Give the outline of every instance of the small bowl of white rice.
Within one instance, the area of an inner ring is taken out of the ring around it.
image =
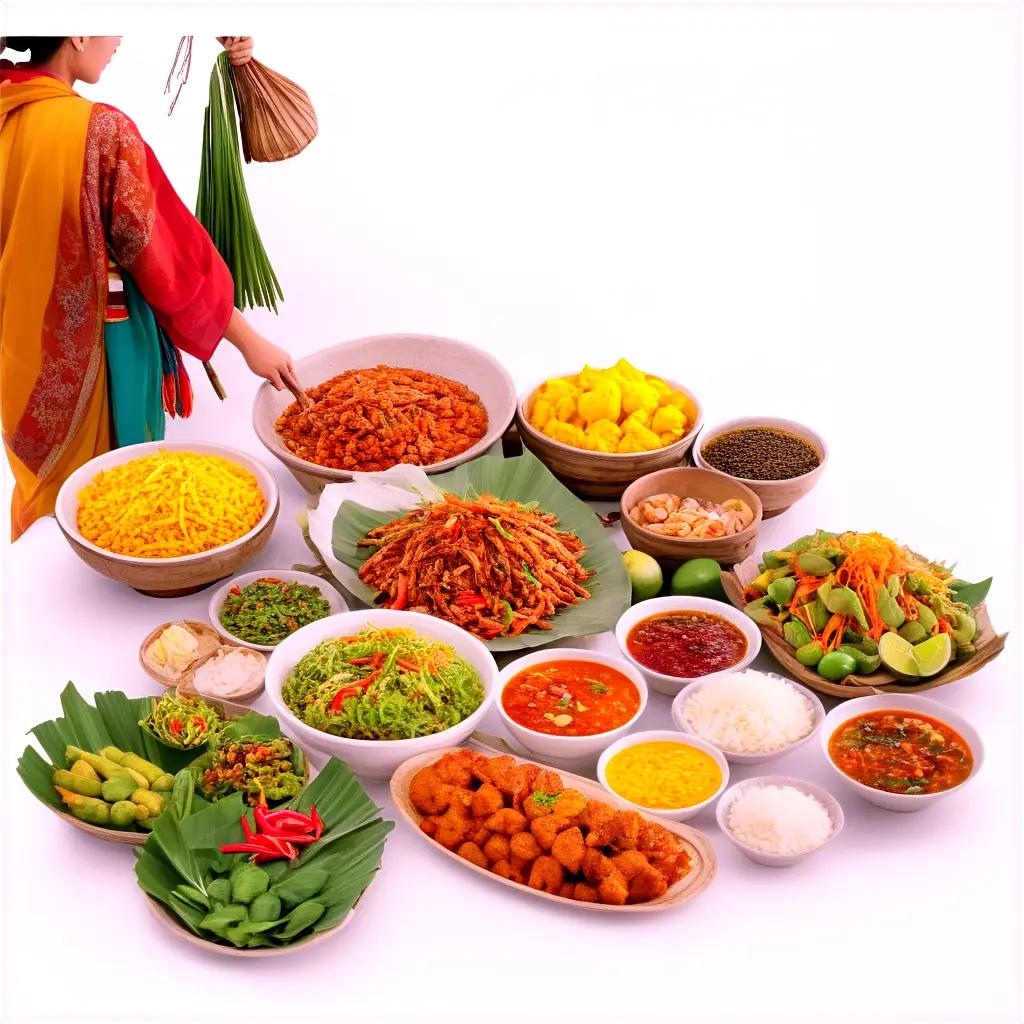
[[[759,764],[783,756],[810,740],[819,731],[826,713],[821,702],[811,690],[773,673],[745,669],[740,671],[718,673],[689,683],[674,699],[671,712],[675,725],[683,731],[699,737],[719,748],[729,762],[735,764]]]
[[[736,784],[723,794],[716,809],[717,822],[725,836],[750,859],[765,866],[788,867],[821,849],[838,836],[845,824],[841,805],[826,789],[804,780],[782,776],[762,776],[748,779]]]

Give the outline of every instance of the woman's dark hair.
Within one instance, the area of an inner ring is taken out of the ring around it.
[[[33,66],[45,63],[54,56],[68,37],[34,37],[6,36],[3,41],[8,48],[21,52],[28,50],[31,54],[28,64]]]

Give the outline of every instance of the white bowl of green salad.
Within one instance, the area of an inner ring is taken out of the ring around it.
[[[478,726],[495,696],[498,674],[496,663],[483,643],[464,630],[440,619],[416,612],[368,609],[333,615],[303,627],[275,647],[266,671],[266,695],[289,732],[307,746],[344,760],[357,775],[370,780],[387,780],[398,766],[413,755],[461,744]]]
[[[334,614],[345,612],[348,607],[333,586],[322,578],[305,572],[283,569],[254,571],[230,579],[214,592],[209,603],[209,619],[219,635],[229,642],[257,651],[271,653],[286,638],[304,626]]]

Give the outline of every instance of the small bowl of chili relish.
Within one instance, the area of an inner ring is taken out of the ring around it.
[[[626,734],[643,713],[647,703],[648,689],[641,672],[621,658],[586,649],[552,648],[523,656],[509,663],[499,675],[497,708],[503,724],[515,740],[536,756],[568,761],[594,759],[609,743]]]
[[[985,753],[980,735],[968,720],[948,706],[920,695],[886,693],[852,699],[838,705],[826,715],[820,734],[824,756],[846,790],[875,805],[891,811],[908,812],[921,810],[965,785],[978,773]]]
[[[723,602],[697,597],[680,596],[656,598],[638,603],[621,616],[615,627],[615,637],[624,655],[644,676],[649,686],[655,690],[673,697],[690,682],[722,671],[738,671],[748,666],[760,651],[761,635],[756,623],[742,612]]]

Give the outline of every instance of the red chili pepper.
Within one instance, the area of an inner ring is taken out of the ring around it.
[[[346,686],[337,691],[330,705],[330,710],[336,714],[340,709],[345,700],[352,696],[357,695],[360,691],[359,686]]]
[[[244,834],[247,842],[251,842],[256,835],[249,826],[247,817],[244,813],[240,819]]]
[[[452,540],[457,539],[461,532],[462,526],[461,520],[457,519],[447,530],[447,536]]]
[[[486,607],[488,604],[488,600],[481,595],[473,591],[465,591],[456,596],[454,603],[460,606],[469,607]]]
[[[312,805],[310,809],[310,816],[314,825],[314,834],[316,839],[321,838],[324,828],[323,822],[318,813],[315,805]]]
[[[395,660],[397,666],[409,672],[420,672],[421,668],[419,665],[406,659],[399,658]]]
[[[173,735],[179,735],[183,728],[181,720],[177,718],[173,718],[170,723],[170,730]]]
[[[408,597],[408,582],[406,576],[400,576],[399,578],[395,597],[390,606],[391,610],[402,610],[406,605]]]
[[[361,658],[350,659],[349,664],[353,666],[357,666],[366,665],[371,663],[373,659],[370,657],[359,657]]]
[[[206,722],[202,716],[193,716],[193,724],[197,727],[200,732],[206,731]]]
[[[229,593],[233,595],[241,595],[241,590],[238,586],[234,586],[230,589]]]

